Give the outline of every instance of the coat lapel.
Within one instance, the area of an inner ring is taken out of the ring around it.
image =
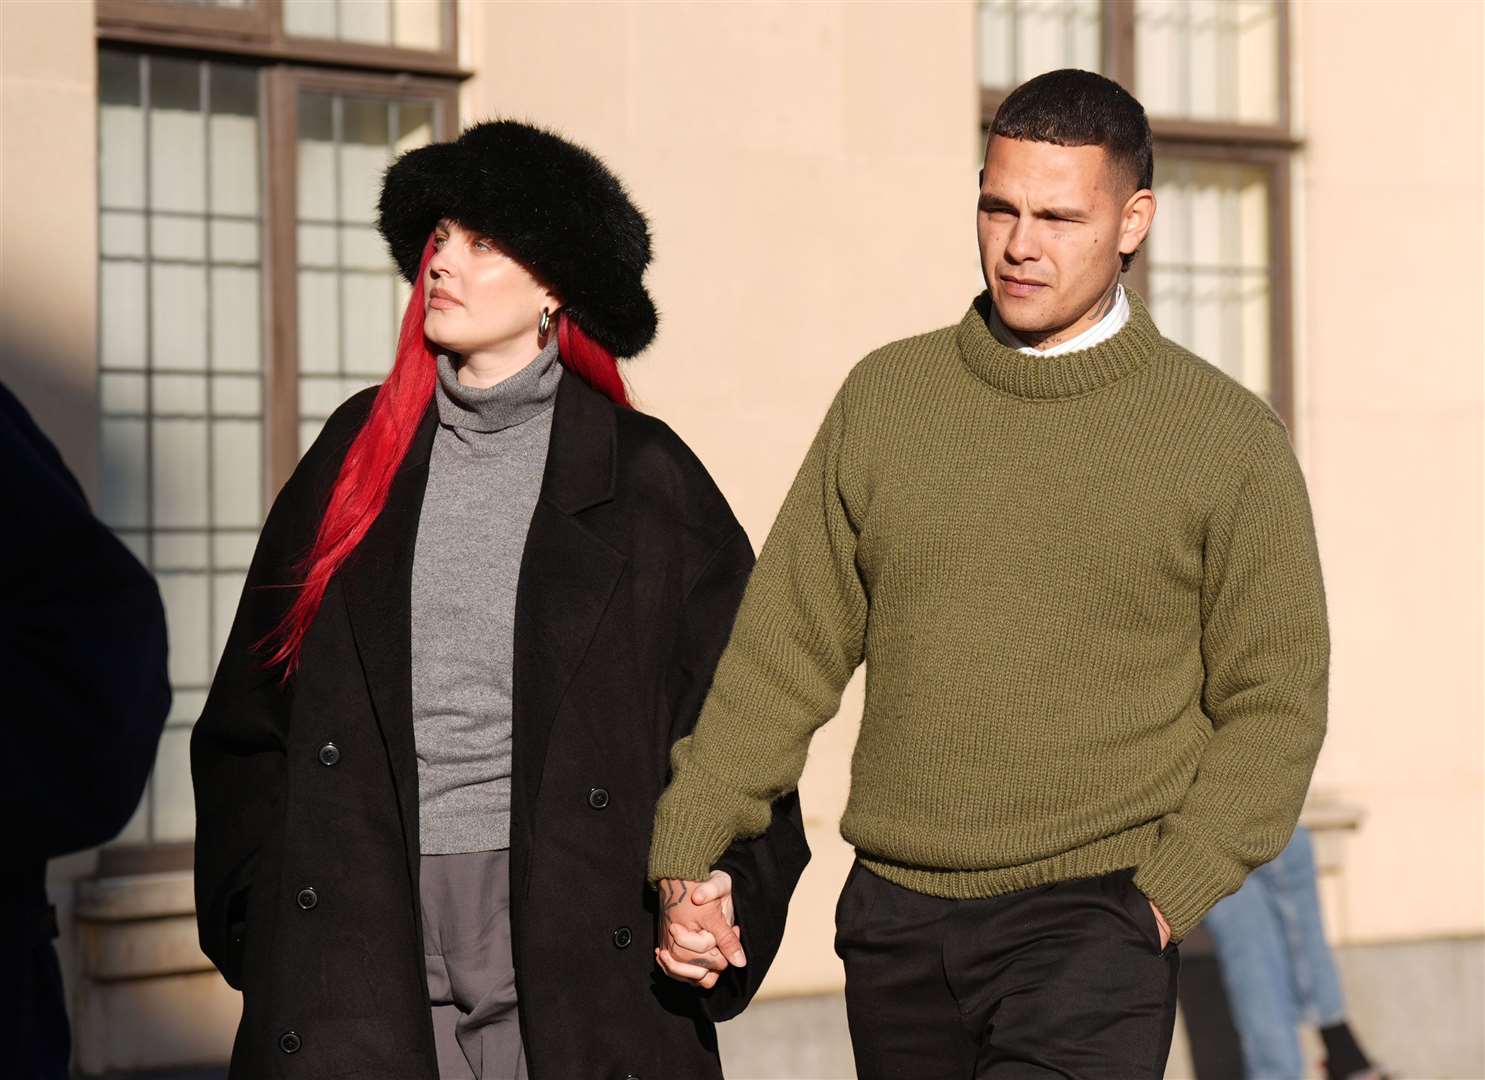
[[[416,862],[419,849],[418,783],[411,700],[411,601],[412,567],[419,520],[428,474],[428,462],[437,425],[436,408],[431,402],[392,483],[384,508],[341,573],[345,604],[395,784],[412,882],[418,882]]]
[[[531,822],[557,712],[592,639],[626,564],[626,556],[601,538],[583,519],[585,511],[612,500],[615,489],[616,420],[614,406],[580,379],[567,373],[559,386],[550,445],[540,496],[528,533],[517,590],[513,695],[513,808],[517,821]]]

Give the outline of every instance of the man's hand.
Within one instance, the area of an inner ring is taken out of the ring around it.
[[[1153,901],[1149,901],[1158,926],[1161,951],[1168,946],[1171,939],[1171,931],[1169,923],[1163,914]]]
[[[705,883],[665,878],[658,885],[660,904],[657,961],[666,973],[677,980],[710,989],[729,965],[744,966],[747,961],[739,937],[740,928],[734,926],[734,912],[731,898],[732,880],[726,871],[714,870]]]

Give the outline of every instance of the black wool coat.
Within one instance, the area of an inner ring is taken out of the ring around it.
[[[712,1024],[740,1012],[759,985],[780,943],[788,900],[809,856],[795,795],[780,798],[769,830],[724,854],[750,963],[705,993],[668,979],[654,964],[656,895],[645,880],[654,806],[667,779],[669,747],[693,727],[754,559],[747,538],[700,462],[664,423],[612,403],[568,373],[559,384],[545,476],[523,554],[517,595],[514,646],[511,918],[522,1031],[532,1080],[721,1076]],[[196,887],[201,947],[245,999],[230,1072],[233,1080],[277,1078],[416,1080],[438,1076],[424,969],[419,893],[419,801],[411,707],[410,596],[413,550],[437,416],[430,406],[376,523],[330,585],[303,645],[300,670],[283,686],[251,646],[273,627],[288,603],[295,560],[307,549],[347,447],[370,411],[370,389],[337,410],[274,504],[261,536],[231,635],[191,744],[197,808]]]

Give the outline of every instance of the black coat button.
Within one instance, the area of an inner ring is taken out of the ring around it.
[[[322,765],[329,767],[335,765],[340,759],[341,753],[339,748],[332,742],[328,742],[318,750],[318,759]]]
[[[296,902],[301,909],[307,911],[314,909],[318,903],[318,896],[316,890],[310,886],[300,889],[296,896]]]
[[[590,788],[587,798],[588,803],[590,807],[596,810],[601,810],[608,806],[610,799],[609,793],[605,788],[599,787]]]
[[[623,949],[629,947],[632,942],[633,938],[631,930],[627,927],[619,927],[613,931],[612,936],[613,942],[616,948]]]
[[[302,1040],[298,1033],[292,1030],[284,1032],[279,1038],[278,1043],[280,1051],[286,1054],[295,1054],[302,1048]]]

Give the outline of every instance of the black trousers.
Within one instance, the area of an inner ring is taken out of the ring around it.
[[[877,877],[858,862],[851,870],[836,910],[836,950],[845,964],[847,1010],[858,1076],[867,1080],[953,1080],[1063,1077],[1120,1080],[1162,1077],[1173,1034],[1179,961],[1176,947],[1160,950],[1157,923],[1146,899],[1132,883],[1133,869],[976,900],[949,900],[916,893]]]

